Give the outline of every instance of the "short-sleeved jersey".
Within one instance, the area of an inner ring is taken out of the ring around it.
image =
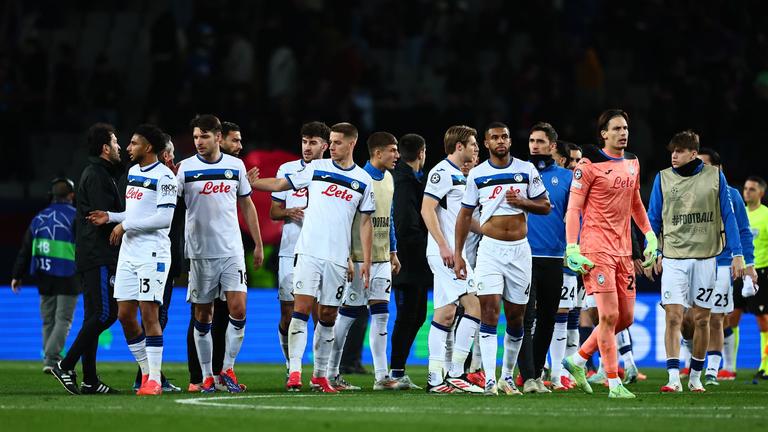
[[[217,162],[208,162],[197,154],[182,161],[177,176],[179,194],[183,196],[187,207],[185,231],[185,250],[187,258],[202,259],[236,257],[243,256],[243,247],[237,214],[237,199],[251,194],[251,187],[247,180],[245,165],[240,159],[223,153]]]
[[[582,212],[582,220],[579,244],[582,253],[608,253],[615,256],[632,256],[632,246],[630,230],[633,198],[639,187],[639,163],[635,155],[627,152],[620,158],[611,157],[601,150],[587,147],[584,156],[574,170],[570,193],[581,195],[586,197]]]
[[[531,199],[536,199],[546,195],[547,191],[536,168],[529,162],[511,158],[507,166],[495,166],[488,160],[478,165],[469,172],[466,189],[462,201],[462,206],[472,209],[481,204],[480,222],[481,226],[493,216],[528,214],[525,210],[513,206],[508,203],[505,195],[507,191],[513,189],[519,194]]]
[[[127,176],[125,222],[145,219],[155,214],[158,208],[165,207],[175,208],[177,198],[177,185],[172,171],[158,161],[152,165],[142,168],[137,164],[130,168]],[[119,255],[119,261],[125,261],[143,263],[156,261],[160,259],[170,259],[171,253],[171,245],[169,236],[170,226],[165,228],[152,231],[134,230],[127,230],[123,237]]]
[[[295,246],[302,227],[303,222],[297,222],[290,220],[285,220],[283,225],[279,253],[279,257],[294,257]],[[308,198],[307,189],[306,187],[296,191],[292,190],[276,192],[272,192],[272,200],[284,204],[286,208],[305,208],[308,204]],[[287,178],[288,175],[293,174],[302,169],[305,165],[303,159],[299,159],[294,161],[284,163],[279,168],[276,175],[277,178]]]
[[[320,159],[308,164],[302,169],[286,177],[295,191],[308,188],[308,205],[304,215],[304,223],[295,246],[295,253],[314,257],[332,262],[346,267],[350,252],[352,224],[355,212],[372,213],[376,210],[371,176],[356,164],[345,170],[329,159]]]
[[[466,185],[466,178],[458,167],[446,158],[434,166],[428,175],[424,193],[425,197],[431,197],[439,202],[436,211],[441,231],[451,249],[455,250],[455,228],[457,216],[460,208]],[[428,237],[427,256],[439,256],[439,248],[431,233]]]

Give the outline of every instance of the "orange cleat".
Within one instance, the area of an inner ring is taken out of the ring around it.
[[[203,393],[214,393],[216,390],[214,377],[209,377],[205,378],[199,390]]]
[[[146,395],[150,396],[157,395],[162,395],[162,386],[157,381],[153,380],[147,380],[139,389],[136,394],[140,396],[144,396]]]
[[[730,371],[725,369],[721,369],[718,373],[717,376],[718,380],[729,381],[735,380],[736,376],[736,372]]]
[[[687,367],[680,369],[679,376],[682,379],[689,377],[690,369]]]
[[[311,379],[312,390],[324,393],[339,393],[330,383],[327,377],[314,377],[314,375]]]
[[[469,373],[467,375],[467,380],[473,384],[479,387],[484,388],[485,384],[485,375],[484,371],[480,370],[475,372]]]
[[[201,389],[202,384],[189,383],[187,391],[191,393],[198,393],[202,390]]]
[[[297,371],[295,372],[291,372],[288,379],[286,383],[286,387],[287,391],[292,392],[299,392],[302,386],[301,377],[301,372]]]

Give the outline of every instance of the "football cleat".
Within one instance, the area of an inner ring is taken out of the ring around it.
[[[226,387],[227,391],[231,393],[239,393],[243,391],[238,383],[237,378],[232,368],[230,368],[225,371],[222,371],[219,377],[221,381]]]
[[[460,391],[449,385],[444,381],[442,383],[433,386],[428,383],[426,389],[426,393],[444,394],[449,393],[456,393]]]
[[[188,387],[187,392],[192,393],[199,393],[201,390],[202,383],[189,383]]]
[[[422,388],[414,383],[412,381],[408,375],[403,375],[405,376],[395,379],[398,383],[398,390],[421,390]]]
[[[331,385],[338,391],[357,391],[361,390],[361,387],[352,385],[344,379],[344,377],[340,374],[330,381]]]
[[[695,381],[689,380],[688,387],[688,388],[691,392],[698,393],[702,393],[706,391],[706,390],[699,379]]]
[[[297,371],[295,372],[291,372],[285,385],[287,391],[292,392],[298,392],[301,390],[302,386],[301,376],[301,372]]]
[[[586,377],[585,372],[585,368],[577,365],[569,358],[571,357],[566,357],[562,363],[563,367],[573,376],[576,386],[583,391],[588,394],[592,394],[593,391]]]
[[[498,396],[499,392],[499,390],[498,386],[493,380],[489,380],[489,382],[485,385],[483,393],[486,396]]]
[[[661,387],[660,391],[663,393],[680,393],[683,391],[682,386],[680,382],[677,382],[673,383],[671,382]]]
[[[398,381],[394,380],[387,376],[381,380],[375,381],[373,388],[374,391],[391,390],[398,390]]]
[[[45,374],[52,374],[52,372],[53,366],[49,365],[45,365],[44,367],[43,365],[42,372]]]
[[[497,390],[506,395],[522,395],[522,394],[516,385],[515,380],[511,377],[504,377],[496,384]]]
[[[177,386],[172,383],[167,379],[163,379],[161,383],[162,391],[165,392],[181,392],[182,390],[181,388]]]
[[[142,384],[141,388],[135,393],[140,396],[147,395],[161,395],[163,391],[161,385],[157,381],[153,380],[149,380]]]
[[[588,382],[591,384],[606,384],[607,382],[607,378],[604,369],[600,368],[598,371],[589,378],[588,377]]]
[[[719,384],[717,377],[714,375],[705,375],[704,384],[704,386],[718,386]]]
[[[467,380],[473,384],[479,387],[484,387],[486,379],[485,378],[485,374],[483,370],[478,370],[478,371],[466,374]]]
[[[312,390],[323,393],[339,393],[334,387],[332,387],[327,377],[314,377],[314,375],[311,379],[311,386]]]
[[[518,374],[515,379],[515,382],[514,382],[517,387],[521,387],[524,385],[524,381],[522,375],[520,374]]]
[[[569,376],[564,376],[564,375],[560,377],[560,381],[563,386],[570,390],[576,387],[575,383],[573,382]]]
[[[570,389],[568,385],[565,384],[566,379],[569,384],[570,380],[566,377],[564,376],[560,377],[554,376],[553,378],[552,376],[551,386],[551,390],[556,391],[566,391]]]
[[[725,369],[721,369],[718,373],[717,376],[718,380],[726,381],[730,381],[735,380],[736,376],[736,372],[730,371]]]
[[[215,393],[216,391],[216,385],[214,377],[206,377],[200,387],[200,391],[203,393]]]
[[[626,384],[631,384],[636,382],[638,378],[639,372],[636,366],[633,365],[626,368],[625,371],[623,383]]]
[[[103,383],[100,378],[96,384],[90,385],[85,383],[81,383],[80,390],[80,394],[118,394],[121,392]]]
[[[77,378],[75,370],[64,370],[60,368],[60,362],[51,369],[51,373],[65,389],[65,390],[71,394],[76,395],[80,394],[80,391],[76,383]]]
[[[609,390],[608,398],[627,399],[633,399],[637,397],[628,390],[621,384]]]
[[[688,377],[690,372],[690,368],[686,367],[685,367],[681,369],[680,368],[679,376],[682,380],[683,379]]]
[[[483,393],[484,389],[474,384],[468,380],[466,374],[463,374],[459,377],[453,377],[447,376],[444,381],[449,385],[460,391],[468,393]]]
[[[542,379],[544,378],[539,378],[535,380],[537,391],[535,392],[540,393],[551,393],[551,391],[548,387],[547,383]],[[549,384],[551,385],[551,381]]]

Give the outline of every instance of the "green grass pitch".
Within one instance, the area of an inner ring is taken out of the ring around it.
[[[103,432],[234,430],[281,431],[336,430],[381,431],[517,430],[588,431],[605,430],[634,431],[739,431],[763,430],[768,416],[768,381],[756,385],[750,384],[752,371],[742,370],[735,382],[724,382],[718,387],[708,387],[706,394],[661,394],[657,391],[666,380],[666,371],[658,369],[646,369],[647,381],[629,386],[638,396],[636,400],[608,400],[606,388],[596,387],[594,396],[585,395],[576,390],[548,395],[501,396],[493,398],[480,395],[429,395],[421,391],[399,392],[371,392],[372,376],[350,375],[347,380],[368,389],[361,392],[335,395],[315,394],[307,390],[300,393],[286,393],[283,389],[284,369],[277,365],[240,364],[236,367],[240,380],[248,385],[248,392],[238,395],[219,393],[209,395],[182,393],[151,397],[137,397],[128,391],[135,372],[134,363],[104,363],[100,365],[101,378],[107,383],[124,390],[124,394],[111,396],[69,396],[51,375],[43,375],[37,362],[0,362],[0,431],[37,431],[95,430]],[[164,371],[177,385],[186,388],[187,380],[186,366],[178,363],[165,364]],[[425,368],[411,368],[408,373],[420,385],[424,383]],[[305,387],[310,372],[311,366],[305,369]]]

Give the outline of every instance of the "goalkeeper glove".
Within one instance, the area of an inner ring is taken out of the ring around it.
[[[568,244],[566,248],[566,263],[569,269],[582,275],[586,274],[595,265],[591,261],[582,255],[581,256],[579,245],[574,243],[575,244]]]
[[[658,241],[656,236],[653,231],[650,231],[645,234],[647,245],[643,253],[645,260],[642,264],[643,268],[648,268],[652,266],[656,261],[658,254]]]

